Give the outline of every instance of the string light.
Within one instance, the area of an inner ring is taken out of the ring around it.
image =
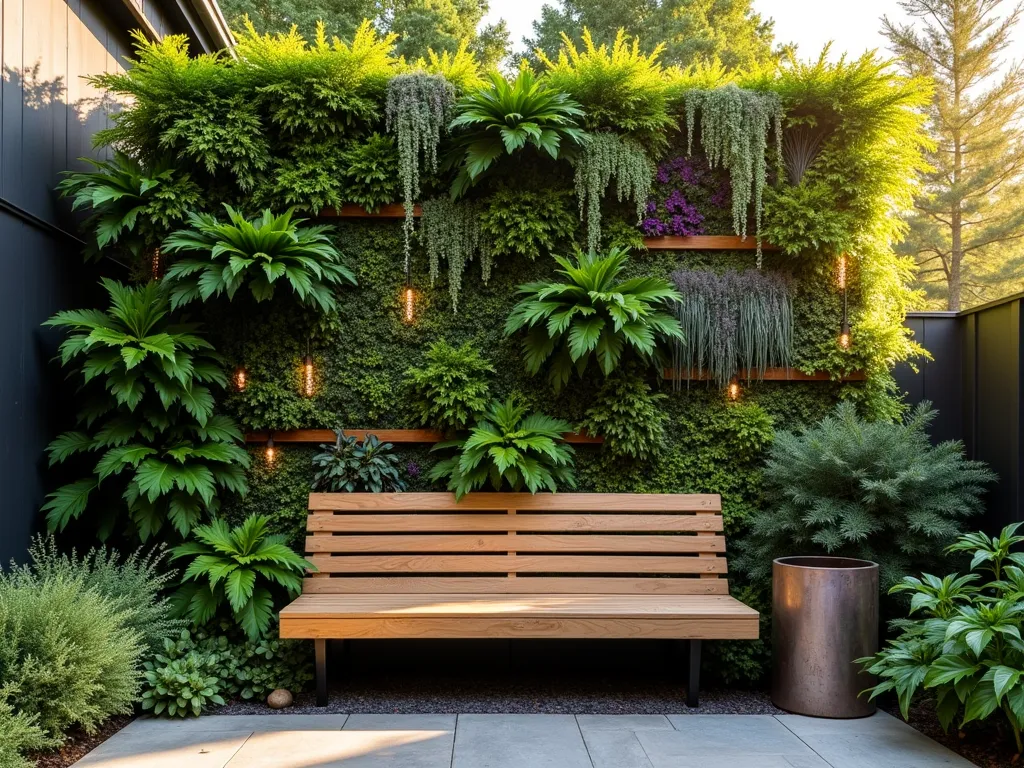
[[[727,389],[728,398],[732,401],[738,401],[740,394],[740,386],[737,380],[734,378],[729,382]]]
[[[157,280],[160,278],[161,264],[161,252],[159,247],[153,249],[151,260],[151,275],[153,280]]]
[[[245,391],[247,380],[247,374],[244,366],[239,366],[234,373],[234,381],[236,388],[239,392]]]
[[[838,340],[839,347],[847,351],[851,345],[851,328],[848,317],[848,296],[845,281],[845,257],[842,257],[844,266],[842,270],[843,288],[843,309],[840,333]]]
[[[265,457],[268,465],[273,465],[276,458],[276,450],[273,438],[273,434],[272,432],[267,441],[265,452]]]

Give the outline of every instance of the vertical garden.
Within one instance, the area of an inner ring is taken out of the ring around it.
[[[44,507],[51,530],[68,540],[169,546],[168,558],[149,563],[171,623],[137,642],[147,669],[124,684],[149,707],[172,714],[196,713],[231,696],[264,696],[268,688],[308,683],[308,649],[274,640],[275,612],[300,585],[302,541],[309,490],[505,489],[722,494],[727,536],[735,543],[772,504],[764,489],[764,464],[778,431],[803,430],[846,402],[845,419],[886,425],[903,417],[891,367],[922,354],[901,323],[916,298],[907,287],[911,264],[894,253],[925,143],[919,111],[929,92],[870,54],[855,60],[796,62],[766,72],[728,73],[718,67],[666,68],[622,35],[612,47],[566,44],[558,58],[509,74],[481,71],[468,51],[406,62],[367,24],[349,41],[240,33],[236,56],[190,56],[183,38],[138,42],[132,68],[94,81],[125,106],[96,140],[116,153],[91,174],[68,174],[61,191],[87,212],[88,250],[108,304],[60,313],[49,322],[67,332],[60,359],[80,413],[49,448],[55,488]],[[281,440],[290,430],[429,428],[449,442],[390,445],[344,437],[328,448]],[[717,672],[726,682],[758,680],[766,658],[763,644],[722,644]],[[733,578],[733,593],[760,606],[767,586],[755,566]],[[562,435],[579,430],[601,442],[565,443]]]

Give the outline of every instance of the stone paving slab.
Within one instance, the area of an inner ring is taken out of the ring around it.
[[[579,768],[593,768],[577,720],[573,715],[495,714],[459,715],[452,768]]]
[[[788,715],[546,715],[542,714],[444,715],[338,715],[210,716],[189,720],[138,719],[75,764],[83,768],[404,768],[971,768],[972,764],[892,716],[880,713],[860,720],[827,720]]]

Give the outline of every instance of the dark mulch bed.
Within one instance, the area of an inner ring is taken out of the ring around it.
[[[35,753],[29,755],[29,759],[35,761],[38,768],[68,768],[100,744],[108,739],[124,727],[134,719],[135,715],[123,715],[113,717],[107,721],[94,733],[90,735],[79,729],[74,729],[68,733],[64,744],[59,750]]]
[[[926,699],[920,699],[911,706],[909,722],[914,728],[959,754],[981,768],[1008,768],[1012,766],[1024,766],[1024,760],[1018,759],[1012,733],[1008,727],[1003,727],[1001,716],[997,713],[984,724],[972,723],[963,731],[958,731],[953,726],[948,733],[943,731],[935,714],[934,701]],[[902,719],[897,702],[893,700],[881,702],[880,707],[894,716]]]
[[[279,711],[283,714],[348,713],[536,713],[559,714],[780,714],[762,691],[702,690],[699,709],[686,708],[684,685],[665,677],[611,676],[519,676],[435,677],[377,676],[339,682],[332,686],[329,707],[317,708],[313,693],[300,694],[292,707]],[[239,701],[217,710],[217,714],[265,714],[273,712],[261,701]]]

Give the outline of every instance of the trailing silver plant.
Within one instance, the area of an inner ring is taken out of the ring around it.
[[[768,169],[767,156],[769,131],[774,131],[776,164],[782,168],[782,121],[785,113],[777,93],[746,90],[731,84],[720,88],[688,91],[684,95],[688,140],[688,152],[692,153],[698,111],[700,115],[700,141],[711,167],[724,167],[730,174],[733,198],[732,203],[734,233],[742,237],[747,236],[748,208],[753,204],[756,231],[760,231],[763,207],[763,191],[767,181]],[[760,268],[760,239],[758,239],[758,264]]]
[[[448,264],[449,289],[453,305],[453,310],[457,311],[463,273],[467,264],[475,258],[480,260],[482,278],[485,283],[489,280],[493,265],[493,253],[488,240],[481,227],[482,206],[476,202],[462,200],[453,202],[448,196],[426,200],[422,205],[421,234],[429,260],[431,285],[439,276],[441,259],[445,259]]]
[[[779,274],[757,270],[730,271],[720,274],[707,270],[678,270],[671,277],[683,299],[676,309],[685,340],[674,345],[673,357],[677,386],[687,372],[707,372],[716,383],[723,387],[744,367],[750,379],[754,371],[760,379],[768,367],[787,367],[791,364],[793,343],[793,308],[789,281]]]
[[[601,201],[612,178],[616,178],[616,191],[619,202],[629,198],[635,202],[638,222],[642,219],[645,207],[650,195],[655,168],[642,147],[633,140],[611,132],[592,134],[575,161],[575,187],[580,209],[580,216],[587,221],[587,245],[589,250],[599,250],[601,230]]]
[[[411,249],[410,241],[414,230],[414,210],[416,199],[419,195],[421,168],[436,172],[438,167],[438,150],[442,132],[450,120],[452,107],[455,101],[455,89],[442,75],[430,74],[421,71],[399,75],[389,80],[386,98],[386,128],[396,136],[399,158],[399,173],[402,182],[405,213],[405,266],[408,271]]]

